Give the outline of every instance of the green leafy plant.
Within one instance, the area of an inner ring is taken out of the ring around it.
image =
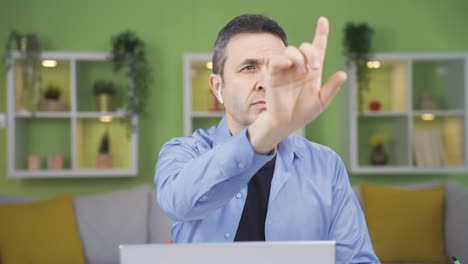
[[[10,60],[12,55],[11,51],[15,50],[22,53],[24,59],[30,64],[36,67],[40,67],[40,60],[41,48],[39,40],[35,33],[21,33],[15,30],[12,30],[9,35],[7,40],[5,52],[6,63],[9,68],[11,60]]]
[[[99,153],[109,153],[109,134],[107,129],[106,131],[103,136],[102,135],[101,142],[99,148]]]
[[[51,100],[59,100],[61,93],[61,91],[59,87],[54,85],[48,85],[44,91],[43,94],[44,98]]]
[[[27,92],[21,100],[25,105],[29,105],[30,109],[34,109],[32,106],[35,100],[36,96],[40,94],[39,89],[42,81],[40,61],[41,63],[41,46],[38,38],[35,33],[21,33],[15,30],[11,30],[6,43],[4,56],[5,60],[6,69],[9,70],[12,64],[13,51],[16,51],[20,53],[20,59],[16,62],[19,67],[20,65],[20,72],[23,86],[22,89]]]
[[[94,94],[97,95],[105,94],[110,95],[115,95],[116,93],[116,86],[112,81],[98,80],[94,82],[93,89]]]
[[[367,23],[358,24],[348,23],[344,30],[345,35],[344,40],[344,46],[348,64],[354,63],[356,70],[356,75],[357,81],[359,88],[359,106],[362,111],[363,96],[363,92],[368,89],[369,73],[369,68],[367,67],[367,63],[372,57],[372,38],[374,31]]]
[[[145,111],[145,100],[148,96],[148,89],[152,80],[151,75],[151,70],[146,58],[145,50],[145,46],[142,40],[132,31],[125,31],[118,34],[112,38],[112,60],[114,71],[119,71],[124,69],[129,81],[128,103],[127,110],[130,116],[143,114]]]

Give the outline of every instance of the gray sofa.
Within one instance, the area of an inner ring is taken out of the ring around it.
[[[73,205],[75,213],[75,217],[85,257],[86,263],[91,264],[115,264],[119,263],[119,244],[167,243],[171,238],[170,232],[171,226],[171,222],[160,209],[155,200],[155,194],[150,185],[141,185],[132,188],[95,195],[77,196],[73,197]],[[9,203],[18,203],[36,200],[36,198],[26,197],[0,196],[0,204]]]
[[[96,195],[78,196],[73,197],[74,210],[87,264],[104,264],[119,263],[119,244],[167,243],[171,238],[170,232],[171,222],[161,210],[155,201],[155,194],[150,185],[142,185],[131,188]],[[458,183],[448,182],[446,186],[445,213],[445,227],[446,249],[449,256],[456,255],[463,263],[468,262],[468,214],[468,189]],[[0,196],[0,203],[15,203],[35,200],[34,198],[5,196]],[[419,188],[432,187],[439,184],[435,182],[430,182],[421,184],[405,186],[405,188]],[[359,188],[355,185],[354,190],[358,198],[360,198]]]

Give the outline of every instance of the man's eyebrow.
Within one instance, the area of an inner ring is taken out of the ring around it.
[[[238,64],[238,67],[245,65],[256,65],[260,64],[261,60],[262,59],[249,58],[242,61],[242,62]]]

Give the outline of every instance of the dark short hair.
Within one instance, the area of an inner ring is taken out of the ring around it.
[[[226,59],[225,51],[228,41],[234,36],[241,33],[270,33],[280,38],[287,47],[288,44],[287,37],[283,29],[279,26],[277,22],[263,15],[257,14],[245,14],[236,17],[226,24],[220,31],[215,42],[212,60],[213,66],[213,73],[223,76],[224,66]]]

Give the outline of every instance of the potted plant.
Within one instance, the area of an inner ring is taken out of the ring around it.
[[[346,56],[348,64],[352,63],[355,65],[357,82],[359,89],[358,93],[359,99],[359,109],[363,111],[363,93],[368,89],[369,69],[367,66],[367,62],[371,59],[372,55],[371,50],[372,38],[374,30],[366,23],[358,24],[348,23],[345,28],[344,33],[345,33],[344,42]]]
[[[384,147],[384,143],[386,140],[386,136],[383,134],[374,134],[369,138],[369,142],[372,147],[372,150],[370,154],[370,163],[373,165],[386,165],[388,161],[388,155]]]
[[[111,168],[112,166],[112,156],[110,152],[110,143],[108,130],[106,130],[106,131],[102,137],[101,140],[96,159],[96,167],[99,168]]]
[[[127,106],[128,118],[138,115],[145,113],[145,100],[148,96],[148,88],[152,80],[151,75],[151,70],[146,58],[145,50],[145,46],[142,40],[132,31],[125,31],[118,34],[112,38],[112,56],[111,60],[113,64],[113,68],[116,72],[124,69],[129,81],[128,90],[128,101]],[[132,127],[133,131],[137,127]],[[133,124],[133,122],[129,122],[129,124]]]
[[[38,91],[42,80],[40,71],[41,67],[40,62],[41,48],[39,40],[35,33],[21,33],[15,30],[11,31],[7,40],[5,55],[5,61],[7,70],[10,69],[12,61],[12,54],[14,50],[20,52],[21,58],[16,62],[20,67],[21,84],[23,91],[21,94],[20,103],[21,108],[33,110],[34,109],[33,104],[37,99]]]
[[[97,110],[100,112],[108,112],[112,111],[112,98],[116,93],[116,87],[115,85],[112,81],[98,80],[94,83],[93,89],[96,99]]]
[[[43,96],[43,98],[39,101],[38,105],[38,109],[41,111],[66,111],[66,107],[65,104],[60,101],[61,91],[59,87],[55,85],[51,84],[44,89]]]

